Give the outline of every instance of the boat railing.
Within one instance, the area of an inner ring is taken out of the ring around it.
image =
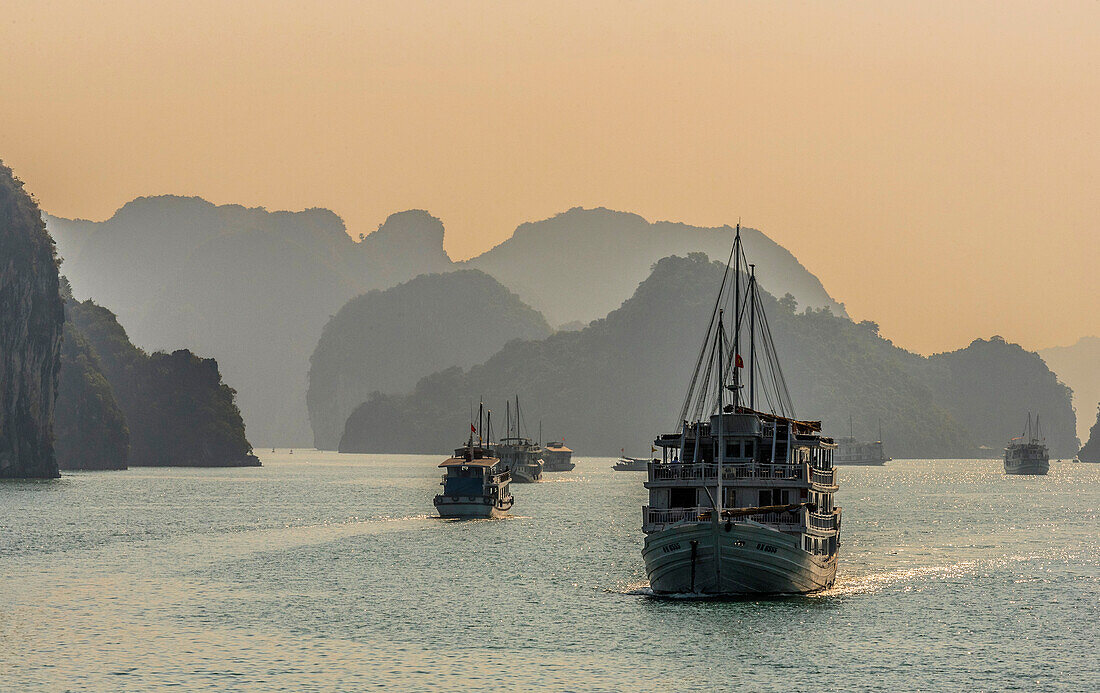
[[[713,517],[713,509],[709,507],[663,508],[652,508],[643,505],[643,526],[674,524],[680,522],[710,522]],[[729,518],[724,520],[742,521],[749,520],[762,524],[773,525],[785,528],[802,528],[802,518],[800,512],[768,512]]]
[[[808,477],[808,465],[768,464],[749,463],[722,464],[722,479],[726,481],[740,479],[769,479],[806,481]],[[649,466],[649,481],[703,481],[712,480],[717,481],[719,464],[710,463],[674,463],[668,464],[652,462]]]
[[[723,480],[729,480],[745,478],[760,479],[799,480],[807,481],[807,465],[773,464],[762,464],[749,463],[725,465],[723,471]]]
[[[822,470],[810,467],[810,481],[816,484],[828,486],[835,485],[835,469]]]
[[[837,529],[837,516],[835,513],[823,514],[808,512],[808,523],[811,528],[822,530],[833,530]]]
[[[672,524],[683,521],[695,522],[711,519],[712,508],[706,507],[664,508],[652,508],[643,505],[643,525],[661,525]]]

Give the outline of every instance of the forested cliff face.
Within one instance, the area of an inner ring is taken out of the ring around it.
[[[1028,414],[1039,416],[1044,436],[1052,457],[1060,458],[1071,457],[1080,445],[1076,433],[1076,420],[1071,401],[1072,391],[1057,378],[1038,355],[995,335],[989,340],[977,339],[964,349],[932,356],[929,360],[932,365],[944,367],[933,386],[959,422],[969,430],[978,444],[998,451],[1025,430]]]
[[[51,478],[59,475],[52,440],[52,419],[56,396],[64,313],[59,291],[58,271],[53,241],[46,232],[39,209],[9,168],[0,163],[0,478]]]
[[[1091,427],[1088,440],[1078,453],[1077,458],[1083,462],[1100,463],[1100,405],[1098,405],[1098,409],[1096,421]]]
[[[473,269],[441,274],[424,275],[385,291],[374,291],[351,300],[327,323],[311,359],[307,401],[317,449],[337,449],[348,415],[374,392],[408,393],[420,378],[453,365],[467,367],[483,362],[512,339],[534,339],[546,337],[552,331],[541,315],[488,275]]]
[[[468,415],[469,398],[483,395],[499,416],[505,400],[518,392],[530,427],[542,419],[547,436],[563,436],[581,454],[615,454],[623,447],[643,454],[656,434],[673,430],[724,268],[698,253],[687,258],[669,257],[657,263],[650,276],[620,308],[578,332],[558,332],[544,340],[512,342],[483,364],[469,369],[451,368],[420,380],[411,396],[375,394],[350,415],[339,449],[350,452],[441,452],[453,447]],[[847,435],[849,415],[856,421],[856,436],[876,439],[880,422],[888,454],[895,457],[974,457],[982,440],[996,440],[1003,445],[1001,427],[985,431],[985,420],[962,408],[1004,415],[1001,393],[978,388],[972,395],[957,392],[949,359],[928,359],[901,349],[880,337],[874,323],[856,323],[825,310],[795,311],[793,299],[778,300],[761,294],[798,417],[823,420],[826,435]],[[987,353],[979,346],[958,356],[960,363],[972,358],[986,376],[1036,382],[1034,407],[1044,406],[1044,421],[1061,445],[1064,431],[1074,428],[1068,395],[1037,356],[1023,357],[1013,349],[994,348]]]
[[[64,447],[71,452],[64,465],[68,468],[109,468],[104,461],[110,445],[119,450],[118,422],[112,419],[104,390],[95,375],[100,371],[118,403],[130,436],[129,466],[188,466],[211,467],[260,465],[246,437],[243,420],[234,402],[234,391],[222,382],[216,360],[197,357],[187,350],[148,354],[133,345],[111,311],[91,302],[70,300],[67,305],[75,355],[70,363],[73,373],[63,373],[63,380],[80,380],[71,389],[80,397],[94,397],[94,406],[85,411],[66,402],[59,410],[58,427],[73,437]],[[77,442],[82,438],[98,440],[97,454],[83,455]]]
[[[130,436],[126,421],[95,352],[88,341],[69,319],[65,321],[58,394],[54,417],[55,447],[59,468],[65,470],[106,470],[126,468],[129,455]]]

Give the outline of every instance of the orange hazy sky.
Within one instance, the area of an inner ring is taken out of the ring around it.
[[[371,231],[392,211],[424,207],[445,221],[447,250],[457,259],[477,254],[509,236],[516,225],[580,205],[633,211],[647,217],[715,226],[742,218],[792,251],[858,319],[875,319],[897,344],[925,353],[956,348],[976,337],[999,334],[1033,348],[1069,343],[1100,329],[1100,2],[460,2],[204,2],[8,1],[0,13],[0,153],[49,213],[102,220],[135,195],[177,193],[271,209],[332,208],[344,218],[352,235]]]

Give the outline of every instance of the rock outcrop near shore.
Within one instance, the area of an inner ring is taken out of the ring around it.
[[[9,168],[0,163],[0,478],[50,478],[59,476],[52,441],[52,418],[57,388],[64,307],[58,291],[58,269],[53,241],[47,233],[38,207]]]
[[[1096,421],[1091,428],[1089,438],[1085,445],[1079,450],[1077,457],[1081,462],[1100,463],[1100,405],[1098,405],[1098,409]]]
[[[211,467],[260,466],[245,435],[245,426],[235,402],[235,391],[223,382],[216,359],[199,357],[184,349],[149,354],[133,345],[113,313],[89,300],[81,302],[69,299],[66,308],[77,356],[64,365],[63,383],[80,376],[92,382],[72,388],[73,393],[90,400],[83,410],[64,401],[59,405],[58,430],[75,435],[77,440],[98,441],[93,450],[66,440],[62,448],[67,453],[60,466],[67,469],[107,469],[128,466],[180,466]],[[95,372],[101,372],[124,417],[129,436],[129,455],[119,458],[119,431],[102,388],[95,384]],[[63,416],[72,410],[82,419],[73,421]],[[82,372],[69,374],[69,368],[78,369]]]

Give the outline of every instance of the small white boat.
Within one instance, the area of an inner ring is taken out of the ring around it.
[[[644,458],[635,458],[627,456],[621,456],[617,463],[612,466],[613,471],[647,471],[649,463],[659,461],[654,458],[652,459]]]
[[[1013,439],[1005,449],[1004,460],[1004,469],[1006,474],[1013,475],[1047,475],[1049,468],[1049,450],[1043,441],[1038,416],[1035,420],[1035,430],[1032,429],[1031,415],[1029,411],[1026,429],[1020,437]]]

